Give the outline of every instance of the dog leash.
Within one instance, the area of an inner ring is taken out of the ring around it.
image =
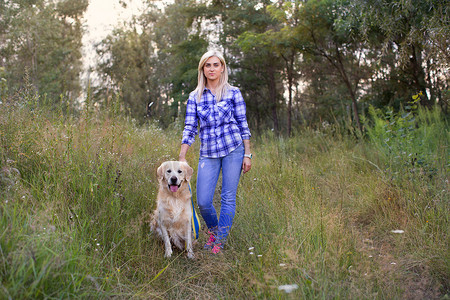
[[[195,239],[198,239],[199,235],[199,231],[201,230],[201,226],[199,218],[195,209],[194,206],[192,191],[190,185],[190,183],[188,183],[189,190],[191,194],[191,201],[192,215],[191,222],[192,226],[193,236]]]

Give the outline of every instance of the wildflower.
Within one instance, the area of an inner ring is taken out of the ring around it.
[[[262,255],[257,255],[258,258],[262,257]]]
[[[254,253],[252,252],[248,253],[251,255],[254,255]]]
[[[254,248],[255,247],[251,247],[247,249],[250,251],[254,249]]]
[[[282,290],[286,292],[286,293],[290,293],[295,290],[298,289],[298,285],[296,284],[293,284],[289,285],[282,285],[278,287],[278,290]]]
[[[279,266],[281,267],[285,267],[287,265],[284,263],[280,263]]]
[[[404,233],[404,230],[391,230],[392,233],[396,233],[400,234]]]

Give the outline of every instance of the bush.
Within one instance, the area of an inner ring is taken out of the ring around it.
[[[365,119],[365,125],[368,136],[371,142],[380,152],[387,172],[392,178],[401,180],[406,179],[416,179],[421,180],[425,178],[432,179],[436,175],[439,170],[445,171],[448,167],[448,161],[440,159],[448,157],[446,155],[449,137],[448,132],[448,125],[437,105],[432,110],[419,106],[420,94],[414,96],[412,101],[399,112],[395,112],[390,108],[384,111],[373,107],[369,109],[370,120]]]

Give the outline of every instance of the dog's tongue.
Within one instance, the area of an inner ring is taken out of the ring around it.
[[[178,188],[178,186],[176,185],[170,185],[170,190],[173,192],[177,192]]]

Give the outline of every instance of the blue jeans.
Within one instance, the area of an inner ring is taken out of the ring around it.
[[[236,197],[237,189],[241,173],[244,153],[244,147],[242,143],[241,145],[225,157],[217,158],[200,157],[197,172],[197,201],[201,215],[210,231],[214,233],[216,237],[216,241],[224,243],[232,225],[236,209]],[[219,175],[222,169],[222,179],[221,202],[220,216],[218,220],[216,210],[213,204],[213,198]]]

